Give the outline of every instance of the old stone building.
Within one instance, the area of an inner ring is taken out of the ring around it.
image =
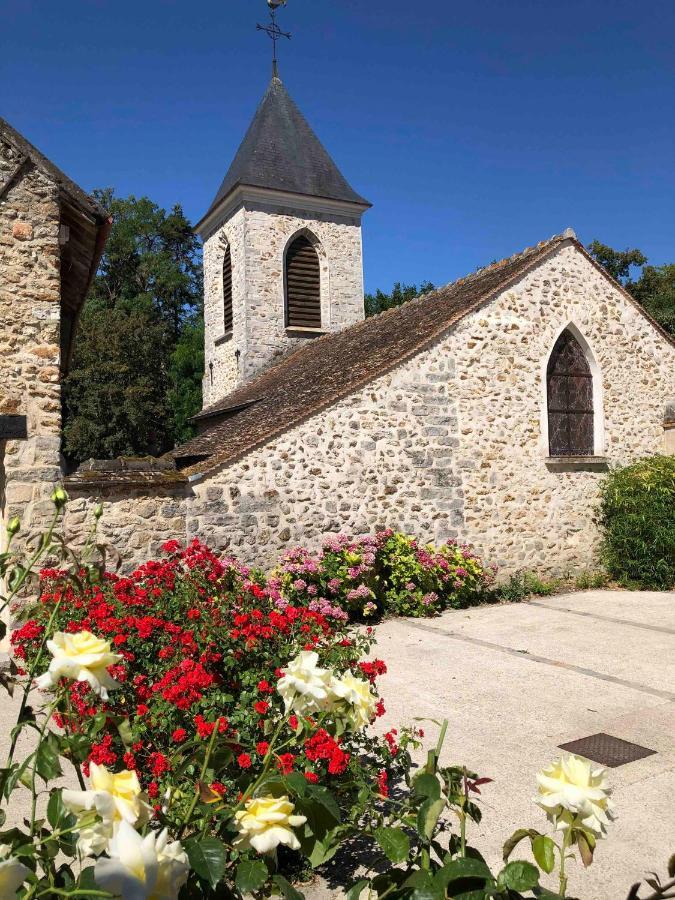
[[[598,535],[593,521],[600,480],[609,467],[663,451],[672,437],[675,390],[675,344],[590,256],[570,230],[377,317],[364,319],[360,221],[369,204],[349,186],[277,78],[273,79],[210,209],[197,227],[204,240],[206,363],[203,410],[195,419],[198,436],[160,460],[90,461],[64,480],[70,495],[66,526],[74,539],[83,534],[93,503],[104,501],[103,535],[118,547],[129,565],[149,557],[166,538],[200,539],[262,565],[272,563],[281,551],[299,543],[316,545],[325,532],[361,533],[383,527],[401,528],[426,540],[466,539],[506,573],[522,567],[554,572],[593,567]],[[64,351],[53,327],[48,340],[36,331],[34,345],[54,347],[50,400],[56,399]],[[58,235],[58,188],[47,205],[34,238]],[[51,303],[58,303],[57,239],[35,270],[51,274]],[[16,253],[11,223],[1,226],[0,239]],[[38,169],[34,174],[51,198],[49,178]],[[45,431],[55,456],[57,430]]]
[[[52,510],[48,495],[62,476],[61,452],[61,381],[67,369],[72,350],[77,318],[102,251],[110,224],[105,211],[0,117],[0,495],[3,521],[20,514],[24,528],[41,525]]]

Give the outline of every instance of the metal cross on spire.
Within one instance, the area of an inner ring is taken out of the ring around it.
[[[276,47],[277,41],[282,37],[289,39],[291,38],[291,33],[282,31],[276,21],[276,13],[278,8],[286,5],[286,0],[266,0],[270,11],[270,25],[265,25],[257,24],[257,30],[265,32],[271,39],[273,43],[273,77],[278,79],[278,71]]]

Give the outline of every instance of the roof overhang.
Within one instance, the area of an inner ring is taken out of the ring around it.
[[[199,221],[193,229],[204,241],[236,210],[247,203],[261,203],[279,207],[287,206],[312,213],[319,213],[347,218],[359,218],[373,205],[369,203],[358,203],[328,198],[318,197],[249,185],[239,184]]]

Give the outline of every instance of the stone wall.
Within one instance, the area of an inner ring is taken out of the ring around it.
[[[222,398],[237,385],[311,337],[311,333],[298,334],[286,330],[284,318],[284,257],[286,248],[293,237],[303,231],[316,241],[321,267],[322,331],[335,331],[361,320],[364,316],[361,232],[360,217],[314,211],[308,212],[268,203],[247,201],[206,239],[204,246],[206,365],[204,384],[204,405],[208,406]],[[223,335],[223,302],[222,271],[224,252],[229,242],[233,276],[233,330],[230,338]]]
[[[0,413],[27,415],[28,440],[0,442],[0,457],[4,466],[4,491],[2,515],[5,521],[15,515],[21,515],[23,530],[42,527],[53,510],[49,497],[54,484],[60,477],[61,398],[60,393],[60,267],[59,233],[60,211],[56,186],[27,163],[0,201]],[[18,155],[10,146],[0,141],[0,185],[16,165]]]
[[[97,542],[111,545],[122,557],[122,571],[128,571],[144,562],[161,554],[161,546],[166,540],[174,538],[184,543],[186,538],[185,527],[186,516],[185,505],[186,490],[182,487],[148,488],[126,486],[87,490],[84,485],[75,486],[69,483],[67,487],[70,499],[66,507],[64,527],[64,535],[71,546],[82,547],[89,537],[95,520],[93,511],[99,502],[104,509],[97,528]]]
[[[197,536],[218,551],[227,549],[246,561],[271,566],[284,550],[299,543],[317,546],[323,533],[343,531],[354,535],[390,526],[438,543],[453,537],[472,542],[488,562],[497,562],[505,576],[522,567],[553,574],[594,567],[597,533],[593,523],[599,483],[608,465],[600,460],[563,466],[547,458],[545,375],[548,357],[562,329],[571,324],[588,344],[598,376],[603,431],[597,452],[613,466],[662,451],[664,412],[675,394],[675,349],[619,290],[612,285],[572,244],[566,244],[508,291],[462,321],[435,345],[237,462],[174,489],[107,492],[101,533],[125,555],[127,567],[149,558],[169,536],[184,540]],[[68,509],[68,528],[84,535],[86,515],[99,495],[80,484]]]
[[[454,536],[473,542],[486,559],[501,566],[505,575],[523,566],[551,573],[593,567],[597,536],[593,520],[602,465],[582,466],[580,471],[558,471],[547,462],[545,423],[545,368],[559,331],[572,321],[586,337],[600,368],[603,389],[604,455],[614,465],[662,450],[664,405],[674,394],[675,350],[620,291],[613,287],[573,245],[567,244],[509,291],[466,319],[432,348],[238,462],[191,485],[195,495],[187,502],[187,535],[198,535],[217,548],[227,547],[249,561],[271,564],[282,550],[299,542],[317,545],[322,533],[334,531],[361,532],[384,526],[404,529],[426,540],[441,541]]]
[[[662,452],[664,410],[669,399],[675,396],[675,349],[628,299],[572,245],[568,245],[487,308],[463,321],[451,337],[459,375],[453,392],[457,399],[460,437],[457,460],[465,495],[466,511],[464,536],[507,572],[522,566],[557,573],[593,566],[598,534],[593,521],[602,469],[590,467],[576,471],[561,471],[546,462],[545,373],[549,355],[560,332],[571,322],[587,342],[600,372],[602,413],[605,446],[599,449],[611,465],[624,465],[639,457]]]

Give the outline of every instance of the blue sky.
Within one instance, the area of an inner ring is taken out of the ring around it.
[[[656,265],[675,260],[675,52],[675,4],[670,0],[568,0],[564,3],[496,0],[404,2],[400,0],[290,0],[280,19],[294,38],[280,47],[281,75],[290,92],[354,188],[375,204],[364,220],[365,288],[388,287],[396,280],[446,282],[571,226],[586,243],[596,237],[618,248],[638,245]],[[0,38],[0,113],[84,187],[113,186],[119,194],[147,195],[166,207],[178,201],[194,221],[207,210],[269,79],[270,42],[254,28],[267,17],[265,0],[205,0],[191,5],[181,0],[0,0],[2,22]]]

